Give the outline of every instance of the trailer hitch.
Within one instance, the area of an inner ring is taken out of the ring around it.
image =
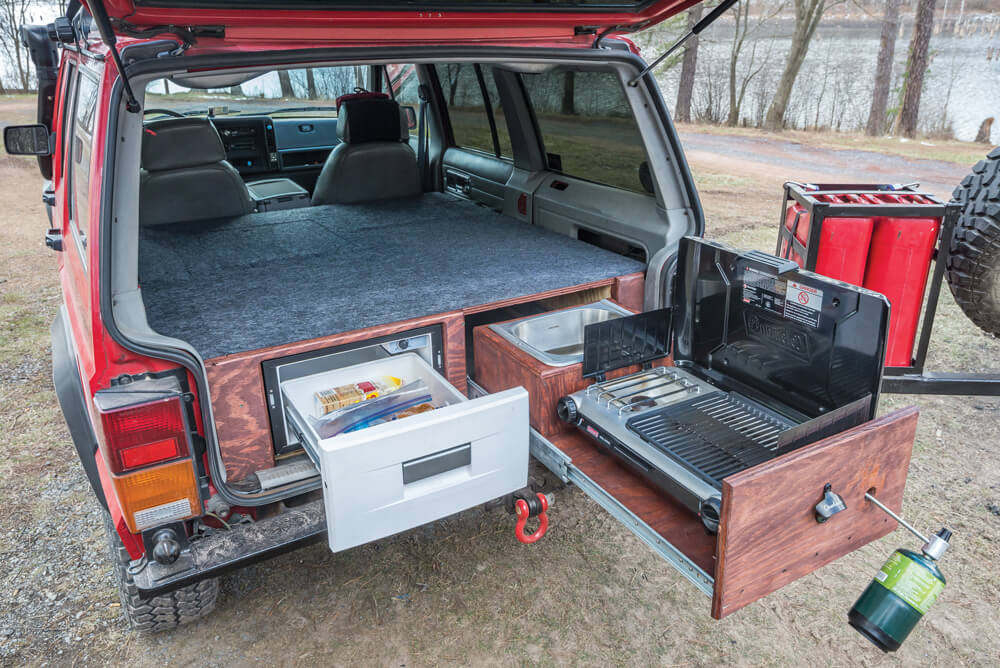
[[[517,518],[515,529],[515,534],[520,543],[531,544],[536,542],[545,535],[548,527],[547,511],[551,502],[551,497],[537,492],[534,496],[519,497],[515,500],[514,507]],[[538,516],[539,526],[533,533],[525,534],[525,526],[528,518]]]

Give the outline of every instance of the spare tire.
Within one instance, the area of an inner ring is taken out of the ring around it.
[[[947,268],[947,278],[954,298],[967,316],[984,331],[1000,336],[1000,146],[973,167],[972,171],[953,192],[953,200],[963,205],[963,210],[953,234]]]

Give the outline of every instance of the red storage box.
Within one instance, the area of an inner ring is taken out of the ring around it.
[[[911,365],[914,342],[931,262],[941,222],[939,218],[904,218],[880,217],[875,220],[863,286],[887,296],[891,305],[891,311],[886,360],[886,366],[906,367]],[[897,195],[889,193],[876,195],[883,202],[897,204],[934,204],[918,195]]]
[[[869,217],[824,218],[820,232],[819,248],[814,272],[859,286],[863,280],[874,220]],[[808,245],[811,221],[809,211],[801,204],[792,199],[786,210],[785,225],[803,245]],[[877,203],[861,199],[865,196],[847,194],[833,195],[816,194],[815,200],[827,203]],[[784,241],[781,248],[781,257],[793,259],[800,267],[805,268],[805,260]]]

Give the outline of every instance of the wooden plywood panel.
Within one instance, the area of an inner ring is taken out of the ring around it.
[[[229,480],[241,480],[255,471],[275,465],[261,366],[263,361],[398,333],[435,324],[442,324],[445,376],[448,381],[462,392],[466,391],[465,339],[464,318],[460,312],[419,318],[275,347],[209,359],[205,363],[220,449]]]
[[[626,308],[636,312],[642,312],[644,309],[644,273],[636,273],[619,277],[615,279],[615,283],[612,289],[612,296],[614,300]]]
[[[917,407],[905,408],[726,478],[723,482],[722,516],[719,536],[712,615],[719,619],[856,549],[893,531],[897,524],[863,498],[867,490],[874,487],[877,497],[891,508],[900,509],[918,417]],[[843,497],[848,508],[821,525],[815,521],[814,506],[820,501],[825,483]]]
[[[621,465],[617,460],[584,434],[574,431],[550,438],[553,444],[571,458],[574,465],[702,569],[711,575],[715,569],[716,537],[707,533],[696,515],[646,482],[644,478]]]

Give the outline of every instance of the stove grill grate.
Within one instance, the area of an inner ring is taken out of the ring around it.
[[[653,446],[667,454],[721,491],[721,481],[727,476],[774,458],[778,453],[778,439],[781,432],[791,427],[793,423],[756,407],[741,397],[732,393],[717,392],[635,416],[628,421],[627,427]]]

